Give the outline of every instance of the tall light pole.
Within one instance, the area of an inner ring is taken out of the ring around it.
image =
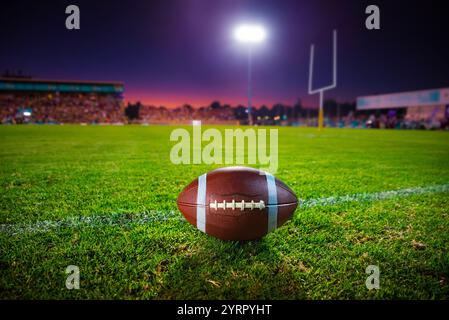
[[[266,37],[266,33],[263,27],[256,25],[241,25],[235,29],[234,35],[236,40],[247,45],[248,57],[248,88],[247,92],[248,98],[248,105],[247,109],[249,122],[249,125],[253,125],[251,110],[252,106],[252,46],[255,44],[260,43],[264,41]]]

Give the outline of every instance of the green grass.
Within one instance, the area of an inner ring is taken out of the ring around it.
[[[305,299],[449,299],[449,192],[444,192],[378,201],[355,202],[298,210],[288,223],[259,241],[242,243],[221,241],[203,234],[182,220],[156,221],[144,224],[69,227],[42,233],[0,234],[0,299],[66,298],[73,299],[180,299],[236,298]],[[134,213],[155,210],[163,212],[177,210],[175,201],[182,188],[199,175],[217,167],[205,165],[173,165],[168,157],[172,144],[168,136],[175,127],[21,126],[0,126],[0,224],[31,224],[44,220],[59,221],[68,217]],[[306,199],[434,185],[449,183],[449,132],[327,129],[320,133],[315,129],[279,128],[279,169],[276,176],[289,185],[301,199]],[[67,290],[65,268],[71,264],[80,266],[81,290]],[[368,291],[365,286],[366,268],[370,263],[380,267],[380,289]]]

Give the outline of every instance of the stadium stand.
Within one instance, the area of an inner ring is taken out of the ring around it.
[[[415,91],[401,92],[358,97],[357,100],[357,113],[365,115],[376,116],[371,120],[372,127],[389,128],[422,129],[447,129],[449,116],[449,88],[434,88],[436,89],[419,90]]]
[[[110,82],[64,81],[30,79],[22,78],[8,78],[2,77],[0,81],[0,121],[4,124],[39,123],[124,123],[126,119],[123,110],[123,94],[124,87],[122,83]]]

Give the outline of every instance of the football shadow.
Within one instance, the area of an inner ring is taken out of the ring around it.
[[[188,251],[178,256],[175,263],[171,264],[163,278],[161,287],[156,296],[160,299],[297,299],[304,298],[298,279],[297,267],[285,260],[285,256],[265,238],[255,241],[238,242],[234,241],[223,241],[201,234],[199,243],[194,246],[200,249],[196,251]]]

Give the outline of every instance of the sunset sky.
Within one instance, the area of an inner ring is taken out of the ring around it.
[[[253,49],[253,101],[256,106],[273,104],[279,102],[294,104],[299,97],[307,107],[318,105],[318,97],[307,95],[308,64],[310,44],[315,42],[317,70],[315,86],[326,85],[331,79],[331,43],[332,29],[338,29],[338,89],[327,92],[326,97],[350,102],[360,95],[432,88],[449,86],[449,54],[447,13],[435,2],[422,1],[415,4],[409,1],[375,1],[381,10],[381,30],[370,31],[365,28],[365,8],[372,2],[360,1],[213,0],[127,1],[30,1],[16,0],[3,3],[0,12],[0,38],[2,42],[0,53],[0,71],[19,69],[38,78],[82,80],[124,81],[126,101],[173,107],[188,103],[194,106],[208,105],[214,100],[235,105],[246,104],[247,68],[246,49],[232,38],[233,28],[240,23],[252,22],[264,25],[268,32],[267,41]],[[66,30],[65,25],[65,6],[77,3],[81,12],[81,30]]]

